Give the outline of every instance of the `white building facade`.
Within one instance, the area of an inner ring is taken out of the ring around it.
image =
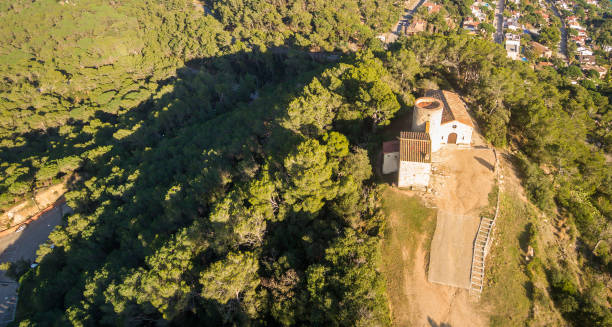
[[[470,146],[474,127],[473,123],[462,100],[456,93],[440,90],[429,90],[424,97],[416,99],[413,113],[411,131],[401,133],[398,141],[383,142],[383,174],[398,172],[398,186],[404,188],[413,187],[425,189],[429,186],[431,171],[431,159],[432,153],[439,151],[443,145],[452,144]]]
[[[382,173],[387,174],[392,173],[398,171],[399,167],[399,159],[400,155],[399,148],[399,143],[398,139],[393,141],[383,142],[383,162]]]

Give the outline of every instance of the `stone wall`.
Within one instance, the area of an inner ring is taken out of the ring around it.
[[[428,187],[430,178],[431,170],[431,163],[412,162],[406,161],[401,161],[400,163],[398,181],[398,187],[409,187],[413,186],[420,187]]]

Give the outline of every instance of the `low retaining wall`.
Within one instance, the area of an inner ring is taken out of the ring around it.
[[[0,237],[2,237],[12,233],[16,231],[20,226],[29,224],[30,223],[40,218],[42,215],[59,206],[65,204],[65,198],[62,196],[52,204],[35,215],[20,223],[10,227],[4,230],[0,231]]]

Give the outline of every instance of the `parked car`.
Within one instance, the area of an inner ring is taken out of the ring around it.
[[[15,233],[19,233],[26,229],[27,225],[28,224],[22,224],[15,232]]]
[[[37,267],[38,265],[39,264],[35,262],[30,265],[30,266],[32,269]]]

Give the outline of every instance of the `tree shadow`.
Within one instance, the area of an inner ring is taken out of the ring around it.
[[[57,158],[73,155],[83,158],[82,166],[69,182],[67,200],[76,213],[65,220],[59,235],[69,238],[70,247],[59,246],[44,258],[36,272],[31,271],[23,277],[17,320],[28,318],[50,321],[63,321],[63,309],[85,300],[84,290],[95,274],[102,274],[98,285],[120,284],[139,267],[147,267],[145,259],[160,250],[177,232],[198,223],[204,234],[214,232],[214,227],[206,218],[213,209],[209,206],[230,191],[236,183],[249,181],[269,154],[281,158],[292,150],[304,138],[278,125],[278,120],[286,117],[285,108],[291,98],[312,76],[331,64],[322,64],[307,54],[241,52],[230,55],[192,60],[161,85],[170,87],[168,92],[161,92],[121,114],[96,112],[94,116],[104,124],[100,129],[70,138],[57,132],[49,137],[33,132],[25,137],[26,141],[9,156],[3,152],[2,156],[16,162],[26,159],[40,147]],[[104,302],[103,289],[98,289],[99,293],[87,319],[113,324],[121,321],[142,324],[165,321],[160,312],[153,310],[135,314],[129,310],[135,306],[152,308],[150,304],[127,301],[122,312]],[[287,241],[287,246],[309,234],[313,219],[303,215],[293,215],[288,220],[274,224],[275,230]],[[174,320],[187,322],[194,318],[193,310],[199,309],[198,319],[206,318],[209,322],[220,321],[219,310],[227,307],[214,301],[198,300],[191,294],[187,309]],[[206,251],[194,259],[196,268],[213,262],[225,254]],[[325,250],[312,248],[303,258],[320,258]],[[78,146],[81,139],[94,140],[89,146]],[[85,121],[72,121],[72,126],[87,126]],[[182,273],[193,280],[194,268]],[[331,229],[328,236],[323,233],[317,237],[330,237],[336,232]],[[289,264],[300,266],[299,260],[295,259]],[[47,147],[51,138],[56,147]],[[257,98],[256,93],[269,95]]]
[[[533,223],[528,223],[525,227],[525,228],[520,234],[518,239],[520,248],[525,252],[523,253],[527,253],[530,239],[529,231]]]
[[[433,327],[452,327],[452,325],[448,323],[444,323],[444,322],[437,323],[430,317],[427,318],[427,319],[430,326]]]
[[[480,157],[476,156],[475,155],[475,160],[479,162],[482,165],[491,171],[494,171],[494,165],[490,163],[486,160]]]

